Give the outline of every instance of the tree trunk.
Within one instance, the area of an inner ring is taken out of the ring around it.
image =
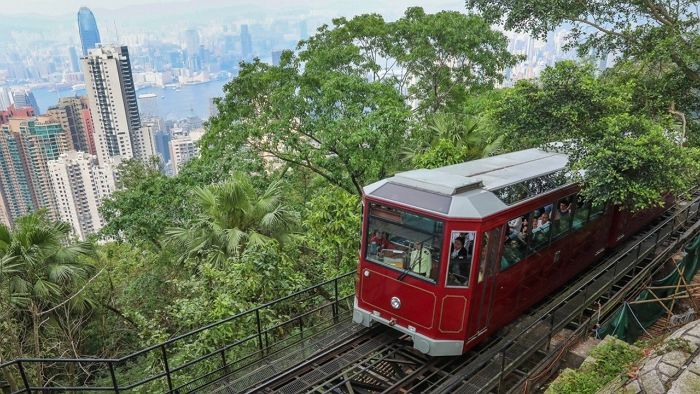
[[[9,368],[7,368],[2,370],[2,374],[4,378],[7,382],[9,386],[10,392],[14,392],[18,391],[17,383],[16,382],[12,374],[9,370]],[[2,354],[0,354],[0,364],[1,364],[6,361]]]
[[[40,338],[39,334],[40,324],[40,318],[41,318],[38,306],[33,303],[30,307],[30,311],[32,315],[33,334],[34,350],[34,357],[40,357]],[[42,387],[44,383],[43,374],[43,364],[39,362],[37,369],[37,386]]]

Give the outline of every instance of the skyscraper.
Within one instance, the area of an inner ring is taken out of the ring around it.
[[[91,114],[93,119],[95,144],[97,149],[97,158],[101,164],[108,163],[113,158],[124,160],[132,158],[146,159],[149,154],[140,150],[142,145],[134,142],[140,132],[141,123],[127,46],[103,46],[91,50],[82,60]]]
[[[0,131],[0,191],[5,204],[9,220],[13,223],[18,217],[40,208],[46,208],[49,212],[50,217],[56,218],[56,204],[55,195],[48,170],[48,161],[57,159],[59,155],[67,151],[69,146],[69,137],[60,124],[49,117],[32,117],[30,118],[11,118],[8,123],[1,126]]]
[[[274,51],[273,50],[271,54],[272,60],[272,65],[275,66],[279,66],[281,58],[282,52],[284,51],[278,50]]]
[[[34,110],[36,114],[39,114],[40,112],[37,102],[31,90],[22,88],[17,88],[12,90],[12,100],[14,103],[15,108],[30,107]]]
[[[0,111],[4,111],[8,110],[12,103],[10,99],[10,93],[8,89],[3,87],[0,87]]]
[[[49,162],[49,171],[54,190],[56,191],[57,211],[61,220],[71,224],[74,232],[83,241],[87,235],[97,232],[103,227],[104,222],[98,211],[103,199],[111,194],[115,189],[115,184],[112,167],[108,164],[98,164],[95,156],[81,152],[70,151],[61,155],[58,159]]]
[[[91,10],[86,7],[81,7],[78,12],[78,25],[80,38],[81,40],[83,56],[87,56],[89,49],[95,48],[96,44],[101,42],[99,31],[96,22],[95,18]]]
[[[193,131],[187,135],[174,138],[169,141],[169,151],[172,168],[172,176],[177,175],[182,168],[183,165],[193,158],[199,156],[199,149],[197,144],[204,132]]]
[[[47,110],[47,115],[53,118],[61,124],[64,130],[69,132],[71,143],[74,150],[85,152],[90,152],[90,143],[88,135],[86,121],[83,117],[82,111],[89,108],[87,97],[63,97],[59,99],[58,105],[51,107]]]
[[[76,48],[74,46],[70,46],[68,50],[69,51],[69,55],[71,67],[71,71],[74,72],[79,72],[80,70],[80,63]]]
[[[252,50],[252,40],[251,36],[249,32],[248,25],[244,24],[241,27],[241,32],[240,36],[241,42],[241,55],[244,60],[251,60],[253,51]]]

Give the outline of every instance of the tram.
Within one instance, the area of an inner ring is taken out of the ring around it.
[[[364,187],[362,238],[352,321],[363,325],[384,324],[411,336],[415,349],[432,356],[459,355],[476,345],[582,271],[609,249],[637,231],[664,211],[662,207],[632,214],[613,206],[592,205],[578,194],[579,187],[566,176],[567,155],[538,149],[530,149],[434,169],[420,169],[401,173]]]

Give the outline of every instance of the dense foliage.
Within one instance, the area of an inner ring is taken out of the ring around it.
[[[599,202],[610,201],[638,210],[658,203],[663,192],[678,193],[697,181],[698,103],[695,65],[688,63],[696,48],[695,17],[674,14],[660,18],[647,3],[608,2],[474,1],[467,2],[481,14],[450,12],[427,14],[420,8],[409,8],[399,20],[389,22],[374,14],[334,20],[292,51],[285,52],[278,67],[256,61],[242,64],[239,76],[226,86],[217,117],[211,119],[201,145],[201,157],[190,162],[174,177],[163,176],[157,163],[125,162],[120,168],[120,188],[101,206],[106,225],[96,243],[80,243],[70,239],[66,225],[52,222],[41,213],[23,218],[12,232],[0,227],[0,361],[26,356],[117,357],[354,269],[359,251],[362,186],[400,171],[420,167],[433,168],[511,150],[557,143],[557,149],[567,149],[588,198]],[[508,53],[506,36],[490,27],[490,21],[505,20],[506,26],[542,35],[565,21],[591,26],[591,19],[612,18],[611,31],[576,29],[571,45],[580,45],[581,51],[619,49],[621,56],[614,67],[601,73],[586,63],[563,62],[544,71],[538,80],[521,81],[511,88],[497,88],[505,70],[520,59]],[[242,327],[229,326],[172,351],[172,358],[182,360],[246,336]],[[74,377],[81,381],[96,379],[91,369],[65,371],[30,370],[41,381]],[[127,378],[161,368],[157,359],[148,355],[120,373]],[[265,322],[285,321],[289,311],[263,315]],[[4,376],[0,383],[15,387],[14,376]]]

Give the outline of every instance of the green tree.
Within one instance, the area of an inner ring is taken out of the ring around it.
[[[307,213],[303,221],[304,232],[301,236],[305,246],[313,253],[303,258],[319,263],[314,265],[322,270],[321,275],[316,275],[315,278],[321,280],[332,277],[350,270],[357,264],[358,253],[360,242],[361,218],[360,200],[358,196],[338,187],[330,187],[320,192],[306,204]]]
[[[421,138],[417,138],[417,146],[407,146],[403,152],[404,159],[412,168],[432,168],[454,164],[485,157],[494,153],[500,148],[503,140],[503,135],[493,135],[481,129],[477,119],[469,116],[457,116],[445,113],[436,113],[429,118],[429,125],[424,131],[425,135]]]
[[[30,354],[38,358],[53,344],[45,345],[43,341],[42,328],[47,322],[50,326],[66,324],[57,313],[61,308],[70,307],[74,310],[80,309],[82,304],[89,303],[82,292],[88,284],[95,267],[84,262],[81,257],[91,255],[93,251],[92,244],[85,242],[75,242],[70,239],[71,226],[62,222],[54,222],[48,219],[43,210],[22,217],[17,220],[13,231],[0,224],[0,284],[6,293],[6,297],[0,305],[11,316],[15,323],[13,327],[2,327],[16,333],[10,334],[21,341],[6,345],[15,346],[9,351],[15,355]],[[37,382],[44,382],[43,366],[37,368]],[[30,344],[25,344],[22,337],[31,338]]]
[[[205,156],[222,157],[245,147],[267,158],[272,165],[287,164],[312,171],[332,184],[361,196],[363,185],[399,170],[401,145],[410,144],[416,124],[426,115],[441,110],[459,110],[467,94],[491,86],[502,78],[502,71],[518,59],[507,52],[507,41],[504,35],[490,29],[483,19],[454,12],[445,12],[429,15],[420,8],[410,8],[399,21],[387,23],[379,15],[362,15],[349,20],[342,18],[334,19],[332,27],[322,26],[316,35],[300,43],[297,54],[288,51],[282,57],[280,66],[274,67],[258,62],[243,64],[239,76],[226,87],[226,97],[219,103],[220,115],[211,122],[211,126],[204,138]],[[408,102],[417,104],[415,112],[409,107]]]
[[[190,222],[181,227],[171,227],[166,230],[168,241],[175,246],[182,246],[186,252],[182,258],[196,258],[205,260],[215,266],[222,266],[228,258],[240,256],[249,245],[261,246],[271,242],[284,243],[298,222],[298,214],[290,209],[284,202],[280,193],[280,182],[272,182],[262,194],[258,195],[249,179],[241,175],[237,175],[230,181],[205,187],[194,188],[194,202],[199,211]]]
[[[592,51],[605,54],[610,53],[620,53],[624,58],[668,60],[696,87],[700,87],[700,70],[697,66],[697,60],[700,56],[700,20],[698,9],[700,2],[687,0],[655,1],[618,0],[594,1],[567,0],[554,2],[546,0],[466,0],[467,8],[477,10],[491,23],[503,23],[505,29],[528,32],[538,37],[543,37],[555,28],[564,24],[570,25],[572,29],[569,39],[569,45],[579,47],[581,53],[587,54]]]
[[[634,101],[635,81],[602,78],[595,75],[592,66],[566,61],[544,70],[539,81],[522,81],[506,93],[491,112],[495,122],[505,133],[505,143],[512,148],[525,148],[553,143],[570,155],[571,171],[583,185],[583,193],[596,203],[613,202],[622,205],[634,211],[661,204],[663,194],[667,192],[682,194],[698,181],[697,150],[680,146],[680,136],[673,131],[673,123],[668,116],[651,117],[639,110]]]

